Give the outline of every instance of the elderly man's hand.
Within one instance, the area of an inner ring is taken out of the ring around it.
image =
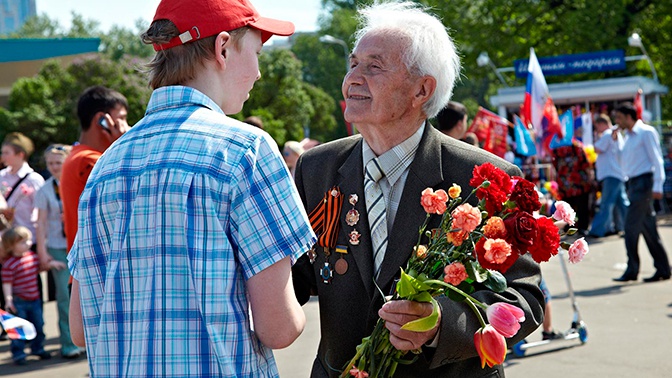
[[[386,327],[390,332],[390,342],[397,350],[413,350],[421,347],[432,340],[438,332],[438,328],[441,322],[441,312],[439,307],[439,316],[437,326],[430,330],[425,332],[418,332],[402,330],[401,327],[407,323],[430,315],[433,311],[433,307],[431,303],[425,303],[402,300],[398,300],[385,303],[378,313],[381,318],[386,321]]]

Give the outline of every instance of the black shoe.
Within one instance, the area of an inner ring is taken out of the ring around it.
[[[564,337],[563,335],[559,333],[554,330],[550,331],[551,332],[542,331],[542,340],[553,340],[560,339]]]
[[[648,278],[644,278],[643,281],[644,282],[648,283],[653,282],[668,280],[671,278],[670,274],[664,275],[657,272],[654,275]]]
[[[626,274],[621,275],[623,276],[616,278],[611,279],[616,282],[620,282],[637,281],[637,277],[635,276],[630,275]]]
[[[21,359],[16,360],[15,359],[14,364],[19,366],[23,366],[27,364],[27,362],[25,358],[21,358]]]
[[[51,354],[49,352],[45,351],[40,351],[42,352],[34,353],[31,355],[37,356],[42,360],[48,360],[52,358]]]

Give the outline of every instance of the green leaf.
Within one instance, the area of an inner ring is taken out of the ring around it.
[[[490,271],[490,274],[488,278],[484,283],[485,286],[495,292],[499,293],[504,292],[507,288],[507,283],[504,277],[500,272],[496,271]]]
[[[428,291],[431,287],[419,280],[405,273],[402,268],[400,279],[397,285],[397,291],[400,297],[405,299],[413,295],[423,291]]]
[[[417,332],[424,332],[428,331],[432,329],[437,325],[438,321],[438,304],[435,299],[431,298],[431,302],[433,306],[433,311],[429,316],[412,321],[405,324],[400,329],[407,330]]]

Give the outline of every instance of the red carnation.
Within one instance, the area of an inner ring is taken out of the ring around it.
[[[544,217],[537,219],[538,235],[533,245],[528,250],[534,260],[539,263],[547,261],[553,256],[557,254],[560,243],[560,236],[557,227],[551,219]]]
[[[541,205],[538,193],[534,184],[520,177],[514,177],[514,180],[517,180],[512,193],[509,199],[515,202],[519,209],[526,212],[531,213],[540,209]]]
[[[500,169],[487,162],[479,166],[475,166],[473,172],[473,176],[469,183],[473,187],[479,187],[485,180],[489,181],[490,185],[486,188],[481,187],[477,189],[476,196],[481,200],[485,199],[486,203],[486,210],[491,217],[502,210],[502,205],[507,199],[511,191],[511,180],[510,176]]]

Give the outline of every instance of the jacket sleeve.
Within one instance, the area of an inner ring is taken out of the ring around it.
[[[308,252],[298,259],[292,268],[292,275],[294,288],[297,299],[301,305],[305,304],[309,299],[311,295],[316,295],[317,291],[315,273],[313,266],[309,259]],[[305,186],[304,188],[302,157],[300,157],[296,165],[295,182],[300,196],[304,206],[305,207],[307,203]],[[306,208],[308,213],[311,210]]]

